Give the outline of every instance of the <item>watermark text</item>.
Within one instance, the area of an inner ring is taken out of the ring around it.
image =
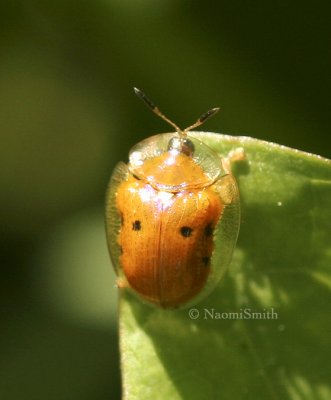
[[[214,308],[206,308],[200,309],[192,308],[188,310],[188,315],[190,319],[194,320],[198,319],[225,320],[278,320],[278,313],[272,308],[264,308],[261,310],[254,310],[249,307],[241,308],[237,311],[229,312],[224,312],[217,310]]]

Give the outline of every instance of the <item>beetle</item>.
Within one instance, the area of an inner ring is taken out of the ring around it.
[[[118,162],[111,176],[107,192],[106,205],[106,225],[108,245],[112,261],[118,276],[117,283],[120,288],[129,288],[143,300],[163,308],[177,308],[195,303],[208,294],[217,284],[229,265],[239,232],[240,218],[239,192],[236,182],[229,168],[231,157],[221,159],[219,155],[197,138],[192,130],[200,125],[217,112],[220,108],[214,108],[201,116],[194,124],[183,130],[166,117],[159,109],[141,90],[134,88],[135,93],[154,113],[173,126],[176,132],[159,134],[148,138],[135,145],[129,153],[129,163]]]

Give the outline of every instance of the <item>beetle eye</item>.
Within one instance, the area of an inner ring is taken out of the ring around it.
[[[192,156],[194,152],[195,148],[193,143],[190,139],[186,138],[173,137],[169,142],[168,145],[168,151],[175,150],[184,154],[188,156]]]

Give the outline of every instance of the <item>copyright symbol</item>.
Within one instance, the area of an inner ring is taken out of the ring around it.
[[[200,310],[196,309],[193,308],[189,310],[189,315],[190,319],[198,319],[199,317],[199,311]]]

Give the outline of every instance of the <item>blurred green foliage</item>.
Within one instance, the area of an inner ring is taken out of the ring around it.
[[[129,147],[142,138],[169,129],[135,100],[131,86],[140,87],[157,102],[165,113],[181,126],[186,126],[210,107],[221,106],[222,114],[208,122],[207,130],[256,137],[330,157],[330,58],[329,39],[331,31],[328,2],[230,2],[173,0],[159,1],[14,1],[3,0],[0,5],[0,191],[1,246],[2,250],[0,295],[3,327],[0,334],[1,356],[0,397],[7,400],[26,399],[116,399],[120,398],[117,345],[116,301],[103,233],[102,215],[104,192],[111,169],[119,159],[125,160]]]

